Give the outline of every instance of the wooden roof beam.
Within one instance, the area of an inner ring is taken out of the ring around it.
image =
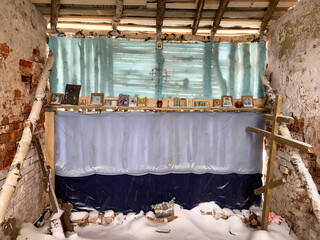
[[[267,11],[266,11],[264,16],[259,30],[260,34],[260,39],[262,39],[264,31],[265,31],[271,18],[274,13],[279,2],[279,0],[271,0],[269,5]]]
[[[204,7],[205,0],[198,0],[197,6],[196,13],[193,23],[192,28],[192,33],[194,36],[197,32],[199,25],[202,15],[202,11]]]
[[[120,21],[121,15],[122,17],[123,10],[124,0],[116,0],[116,8],[115,13],[113,17],[112,23],[112,27],[113,31],[112,30],[112,34],[115,38],[117,35],[117,27]]]
[[[219,7],[215,15],[214,21],[213,24],[211,31],[211,35],[210,40],[213,41],[215,33],[217,32],[219,26],[224,13],[230,1],[231,0],[221,0],[219,6]]]
[[[164,17],[165,10],[166,0],[158,0],[157,3],[157,9],[156,24],[157,40],[160,40],[162,29]]]
[[[56,27],[57,27],[58,18],[59,14],[60,6],[60,0],[51,0],[51,17],[50,21],[51,25],[51,31],[52,33],[56,33],[57,31]]]

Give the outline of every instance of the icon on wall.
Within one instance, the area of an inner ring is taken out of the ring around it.
[[[79,100],[79,96],[81,87],[81,85],[78,85],[66,84],[64,100],[63,99],[63,104],[78,105]]]

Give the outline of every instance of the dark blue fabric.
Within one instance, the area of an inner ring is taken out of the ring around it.
[[[64,202],[69,202],[73,204],[75,209],[83,206],[92,207],[100,211],[111,209],[115,211],[127,212],[131,211],[138,212],[141,210],[146,211],[150,210],[150,205],[164,201],[168,201],[175,197],[178,204],[185,208],[190,209],[202,202],[214,201],[221,207],[225,207],[233,209],[246,209],[253,205],[260,205],[261,197],[254,195],[254,190],[262,185],[261,174],[248,174],[244,175],[236,174],[219,175],[215,174],[174,174],[158,175],[148,174],[140,176],[122,175],[94,175],[83,177],[66,177],[56,176],[56,191],[57,197],[61,198]]]

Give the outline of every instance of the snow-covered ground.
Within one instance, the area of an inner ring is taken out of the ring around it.
[[[171,222],[163,223],[156,223],[147,219],[145,214],[142,211],[138,214],[131,213],[122,218],[120,222],[116,219],[110,224],[95,226],[89,225],[85,227],[75,227],[75,232],[70,234],[67,239],[74,240],[94,240],[98,239],[119,240],[187,240],[255,240],[291,240],[296,238],[289,235],[289,229],[285,221],[279,225],[274,223],[270,223],[268,232],[247,227],[241,220],[242,215],[240,211],[233,212],[229,209],[222,209],[230,217],[226,220],[222,219],[217,220],[211,215],[204,215],[200,212],[207,212],[213,209],[217,206],[213,201],[209,203],[203,203],[191,210],[185,210],[176,204],[174,209],[177,219]],[[30,223],[24,223],[20,231],[19,240],[52,240],[61,239],[44,233],[48,227],[48,222],[43,228],[36,228]],[[255,209],[254,212],[259,215],[262,211]],[[169,233],[162,233],[156,230],[169,231]]]

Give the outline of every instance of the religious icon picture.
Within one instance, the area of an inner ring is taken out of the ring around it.
[[[205,107],[206,106],[206,102],[204,101],[195,100],[194,102],[193,100],[194,106],[195,107]]]
[[[82,85],[78,85],[66,84],[65,93],[63,101],[63,104],[78,105],[79,101],[79,97],[81,86]]]
[[[104,93],[91,93],[91,105],[96,106],[103,106],[104,102]]]
[[[180,105],[180,99],[176,97],[174,99],[174,107],[179,107]]]
[[[79,105],[84,106],[88,105],[87,104],[87,99],[83,97],[80,97],[79,100]]]
[[[180,107],[186,107],[187,105],[187,100],[185,99],[180,99]]]
[[[146,97],[138,97],[137,100],[137,106],[141,106],[145,107],[146,105],[147,100]]]
[[[124,106],[128,107],[129,105],[130,96],[129,95],[125,95],[121,94],[119,96],[118,102],[118,106]]]
[[[221,99],[222,107],[232,107],[233,105],[233,100],[232,96],[222,96]]]
[[[137,97],[133,97],[129,99],[131,100],[130,101],[129,105],[130,107],[134,107],[137,106]]]
[[[104,101],[104,105],[107,106],[112,106],[112,100],[105,99]]]
[[[192,99],[187,99],[187,107],[193,107],[193,103]]]
[[[242,96],[242,103],[244,108],[250,108],[254,107],[253,98],[252,96]]]
[[[221,105],[221,100],[219,99],[213,99],[213,107],[220,107]]]
[[[63,94],[57,93],[53,93],[52,96],[50,103],[52,105],[61,105],[63,98]]]
[[[161,41],[156,41],[156,49],[158,50],[162,50],[163,48],[163,42]]]

